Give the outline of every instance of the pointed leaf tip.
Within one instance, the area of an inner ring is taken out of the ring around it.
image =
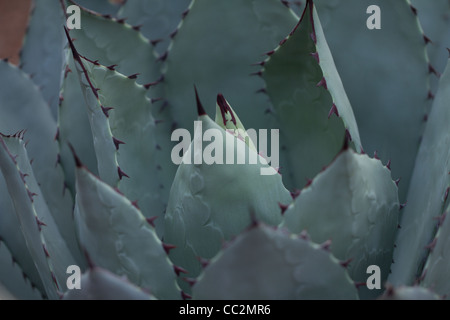
[[[220,109],[222,116],[225,127],[226,125],[227,119],[226,119],[225,115],[228,111],[230,113],[232,122],[236,126],[237,124],[236,119],[232,110],[230,106],[224,97],[220,92],[217,96],[217,103]]]
[[[198,116],[208,115],[204,109],[200,100],[196,86],[194,85],[195,94],[196,96],[197,108]]]

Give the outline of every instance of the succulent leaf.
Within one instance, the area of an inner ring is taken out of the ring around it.
[[[450,98],[450,63],[448,63],[446,70],[441,77],[438,91],[434,100],[417,158],[408,195],[408,202],[402,215],[398,236],[396,241],[397,247],[394,253],[394,263],[392,267],[392,273],[388,281],[395,285],[410,285],[420,276],[428,251],[426,247],[433,240],[436,222],[435,218],[441,216],[445,208],[446,194],[450,185],[450,110],[447,105]]]
[[[157,63],[157,57],[151,45],[147,39],[143,37],[139,31],[132,28],[132,26],[120,20],[91,12],[81,8],[81,19],[83,27],[80,29],[74,29],[70,30],[70,35],[75,39],[74,42],[78,52],[82,55],[105,66],[110,66],[125,75],[138,75],[136,79],[139,84],[144,84],[156,81],[160,76],[159,63]]]
[[[384,163],[391,159],[393,176],[402,178],[402,182],[399,187],[399,199],[404,202],[423,130],[423,118],[430,104],[427,99],[429,87],[428,63],[426,55],[425,43],[416,17],[413,13],[407,0],[394,1],[372,0],[341,0],[335,1],[315,0],[316,7],[326,38],[347,94],[352,105],[366,153],[372,154],[376,151]],[[370,15],[365,14],[370,5],[378,5],[381,9],[381,29],[370,30],[365,26]]]
[[[82,263],[82,257],[79,252],[72,218],[73,204],[71,194],[65,188],[64,174],[59,164],[58,147],[55,137],[57,130],[56,123],[50,111],[39,90],[28,76],[21,70],[4,61],[0,61],[0,96],[2,116],[0,118],[0,127],[3,134],[14,134],[20,130],[26,130],[29,141],[27,145],[28,158],[33,159],[32,167],[42,194],[63,238],[75,258]]]
[[[169,253],[172,261],[189,271],[189,277],[195,277],[200,273],[201,265],[197,257],[208,259],[212,258],[220,249],[223,240],[229,240],[241,232],[251,223],[252,219],[257,219],[272,226],[281,223],[281,214],[278,203],[289,204],[292,199],[287,189],[283,186],[280,175],[266,163],[265,159],[249,148],[247,144],[215,123],[206,114],[198,117],[202,127],[197,127],[193,140],[179,167],[172,186],[169,202],[165,216],[165,240],[177,247]],[[221,134],[215,137],[215,142],[222,140],[218,148],[222,149],[224,157],[228,157],[226,149],[232,143],[234,164],[227,163],[224,159],[222,164],[215,163],[209,164],[203,162],[199,164],[193,164],[198,153],[204,152],[203,148],[197,145],[198,139],[202,139],[203,133],[211,129],[215,130]],[[261,169],[274,171],[272,175],[261,175]],[[236,158],[245,157],[245,164],[238,164]],[[251,155],[259,161],[254,164],[250,163]]]
[[[380,161],[355,153],[351,148],[343,151],[326,169],[315,178],[309,186],[303,189],[292,205],[285,211],[282,226],[287,227],[291,232],[299,234],[305,229],[315,243],[321,243],[331,239],[331,251],[339,259],[344,261],[351,259],[348,268],[349,274],[355,282],[366,282],[367,276],[366,270],[371,265],[377,265],[380,269],[382,282],[386,281],[392,259],[394,242],[398,224],[399,203],[396,184],[392,181],[389,170],[382,165]],[[380,290],[370,290],[360,287],[360,298],[375,297],[381,294]]]
[[[33,300],[41,300],[43,297],[40,291],[30,283],[30,279],[27,279],[18,264],[14,261],[12,256],[10,252],[4,243],[0,242],[0,266],[1,264],[0,273],[0,300],[5,299],[2,297],[1,290],[2,286],[8,290],[14,297],[18,299]]]
[[[432,42],[427,44],[427,50],[432,67],[440,74],[444,71],[447,62],[448,54],[446,48],[450,47],[450,2],[447,0],[439,0],[431,2],[426,0],[411,0],[411,4],[416,8],[419,20],[424,32],[424,36]],[[431,80],[433,92],[437,87],[437,80],[433,76]]]
[[[193,299],[224,299],[228,300],[269,299],[343,299],[348,300],[357,299],[356,287],[336,258],[318,245],[303,239],[288,235],[282,231],[261,225],[252,228],[236,238],[207,266],[193,288]]]
[[[20,222],[22,231],[25,238],[28,249],[35,263],[46,291],[46,295],[50,298],[57,298],[57,293],[65,279],[67,266],[76,264],[64,242],[50,213],[44,198],[38,185],[34,177],[24,145],[23,141],[16,137],[6,137],[0,137],[0,167],[6,182],[15,210]],[[27,175],[26,183],[22,176]]]
[[[450,220],[448,216],[450,213],[450,205],[439,221],[439,229],[434,240],[433,240],[428,247],[430,253],[424,268],[421,285],[431,289],[438,294],[447,298],[448,300],[450,297],[450,286],[445,276],[449,273],[450,267],[450,261],[448,252],[450,236]]]
[[[312,2],[308,1],[304,12],[300,21],[287,38],[272,52],[264,63],[262,75],[266,83],[266,90],[274,106],[275,115],[280,125],[284,158],[287,162],[284,167],[287,172],[287,179],[293,178],[287,185],[291,188],[302,186],[305,180],[314,176],[336,156],[342,146],[342,139],[347,129],[359,153],[362,149],[358,129],[350,103],[347,97],[323,33],[320,22]]]
[[[75,60],[86,102],[99,166],[99,172],[101,179],[112,186],[118,186],[125,195],[133,201],[137,200],[147,218],[154,216],[162,217],[168,197],[169,185],[167,176],[171,176],[171,169],[172,163],[169,158],[169,140],[159,135],[156,128],[157,124],[152,115],[152,103],[146,96],[146,91],[144,87],[136,84],[135,80],[100,65],[85,61],[74,51]],[[156,221],[158,234],[162,237],[162,218]]]
[[[69,145],[72,145],[74,149],[78,152],[81,160],[93,173],[98,174],[98,165],[93,142],[93,139],[85,103],[79,82],[75,64],[71,54],[68,58],[67,73],[66,71],[62,89],[62,98],[59,105],[58,114],[58,132],[57,139],[59,144],[61,160],[61,164],[64,170],[66,183],[72,194],[75,194],[75,165]]]
[[[57,115],[57,108],[59,100],[59,95],[62,79],[64,60],[64,54],[63,49],[66,43],[63,27],[65,20],[64,12],[59,1],[48,1],[38,0],[33,2],[34,5],[23,47],[21,51],[21,67],[23,71],[32,76],[34,82],[40,88],[43,98],[50,108],[55,120]]]
[[[143,85],[156,82],[160,76],[159,68],[152,46],[139,32],[124,22],[108,16],[102,16],[94,12],[88,11],[81,6],[81,18],[83,26],[80,30],[74,29],[69,32],[75,40],[77,50],[85,56],[114,70],[116,69],[124,75],[135,75],[137,82]],[[68,141],[78,152],[83,163],[93,172],[97,174],[97,162],[94,151],[90,126],[87,116],[85,104],[76,73],[76,69],[73,64],[73,60],[69,58],[67,71],[65,75],[63,97],[60,107],[59,119],[61,155],[69,185],[73,188],[74,184],[74,167],[73,158],[67,145]],[[159,93],[152,88],[147,95],[154,98],[159,97]],[[169,180],[173,179],[175,169],[173,169]],[[167,128],[160,128],[167,134]]]
[[[150,290],[154,296],[160,299],[181,299],[181,294],[176,282],[176,277],[173,265],[169,260],[161,242],[157,236],[155,231],[142,214],[131,202],[116,190],[94,176],[83,167],[79,167],[76,172],[77,182],[77,194],[75,214],[80,241],[94,264],[107,269],[118,275],[126,275],[130,281],[143,288]]]
[[[14,259],[18,265],[22,268],[24,273],[29,277],[31,282],[35,284],[39,291],[46,292],[38,272],[29,251],[23,234],[21,228],[20,222],[15,212],[14,206],[9,195],[7,187],[2,175],[0,173],[0,238],[10,251],[14,253]]]

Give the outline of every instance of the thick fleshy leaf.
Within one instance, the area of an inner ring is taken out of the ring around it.
[[[8,192],[7,186],[2,175],[0,173],[0,238],[10,251],[14,253],[14,258],[17,264],[23,269],[23,273],[27,275],[30,280],[41,292],[45,292],[45,289],[43,285],[37,269],[30,254],[23,234],[21,228],[20,222],[15,212],[14,206]]]
[[[54,118],[56,120],[59,95],[64,67],[64,56],[63,49],[66,44],[63,27],[66,21],[64,13],[60,1],[42,0],[33,1],[33,8],[24,43],[21,53],[21,64],[23,71],[32,76],[33,81],[40,89],[45,101],[51,109]]]
[[[147,39],[143,37],[139,31],[123,21],[112,18],[99,15],[81,8],[81,14],[82,28],[69,30],[72,38],[79,54],[96,61],[105,66],[113,66],[112,69],[116,68],[121,73],[125,75],[137,75],[137,83],[144,84],[156,81],[160,76],[160,66],[153,48]]]
[[[331,239],[331,250],[338,259],[345,260],[351,259],[348,270],[349,274],[355,282],[367,282],[367,268],[371,265],[377,265],[380,269],[382,283],[386,280],[388,276],[392,259],[394,242],[398,224],[399,203],[396,184],[392,181],[390,172],[379,160],[371,159],[366,155],[360,155],[349,149],[344,151],[321,173],[305,188],[286,211],[282,225],[294,233],[300,233],[305,229],[310,235],[313,242],[321,243]],[[375,298],[381,294],[381,290],[367,290],[361,286],[360,293],[361,298]]]
[[[450,186],[450,111],[449,107],[450,95],[450,62],[440,80],[439,88],[437,93],[427,122],[427,126],[424,134],[411,181],[411,185],[408,195],[408,201],[400,223],[401,227],[396,241],[397,247],[394,253],[394,263],[392,267],[392,273],[389,279],[394,285],[411,285],[421,273],[428,252],[427,245],[432,242],[435,231],[436,220],[443,212],[448,195]]]
[[[73,204],[71,194],[65,189],[64,174],[58,163],[58,147],[55,137],[57,133],[56,123],[50,111],[39,90],[32,81],[24,72],[4,61],[0,61],[0,100],[1,105],[0,132],[4,134],[14,134],[21,130],[26,130],[28,139],[27,150],[29,157],[33,160],[32,167],[44,198],[63,237],[74,256],[80,264],[83,258],[77,250],[77,246],[72,216]]]
[[[281,213],[279,203],[287,204],[292,201],[290,194],[282,184],[281,177],[273,168],[268,165],[265,159],[249,148],[246,143],[216,124],[206,115],[201,115],[195,131],[193,141],[184,155],[173,183],[165,218],[165,238],[167,242],[177,247],[169,253],[173,262],[189,271],[189,277],[196,277],[201,269],[200,263],[197,257],[209,259],[215,256],[219,251],[224,240],[229,240],[244,230],[252,222],[252,217],[271,225],[278,225],[281,221]],[[214,143],[201,145],[202,136],[208,132],[214,132]],[[211,148],[215,149],[214,153],[223,155],[222,160],[216,159],[212,162],[207,157]],[[243,164],[236,162],[240,158],[244,159]],[[201,163],[196,162],[199,156],[203,159]]]
[[[90,122],[98,164],[99,177],[111,186],[117,186],[132,201],[137,200],[146,217],[162,217],[169,194],[169,186],[172,181],[174,166],[170,159],[170,142],[167,135],[157,129],[159,122],[152,117],[152,103],[146,96],[146,89],[134,80],[106,67],[85,60],[80,57],[71,43],[76,65],[87,106],[88,117]],[[158,219],[156,223],[158,234],[163,237],[162,219]]]
[[[136,76],[137,82],[141,84],[152,83],[159,79],[160,75],[159,68],[152,46],[138,31],[122,21],[107,16],[103,17],[82,7],[81,12],[82,29],[74,29],[70,31],[71,36],[75,39],[76,45],[81,54],[104,65],[117,70],[123,74]],[[85,102],[79,85],[73,60],[69,57],[67,71],[65,75],[63,90],[63,99],[60,104],[58,124],[60,132],[59,137],[61,156],[69,186],[73,189],[74,185],[74,169],[75,165],[68,144],[72,144],[77,151],[84,164],[93,172],[97,173],[97,162],[93,145],[89,121],[87,116]],[[157,97],[158,93],[151,89],[148,96]]]
[[[365,152],[372,155],[376,150],[384,163],[391,159],[393,177],[402,179],[399,189],[399,199],[405,201],[424,124],[423,118],[430,104],[428,97],[429,78],[424,39],[417,20],[407,0],[392,1],[376,0],[315,0],[316,7],[326,38],[355,115]],[[381,11],[381,29],[368,30],[367,21],[371,22],[373,13],[365,14],[371,5],[377,5]]]
[[[149,290],[154,296],[160,299],[177,299],[181,298],[180,290],[177,285],[174,267],[169,260],[161,242],[157,236],[153,227],[149,224],[141,213],[130,201],[117,191],[94,176],[83,167],[79,167],[76,172],[77,182],[77,193],[75,215],[80,241],[94,264],[107,269],[118,275],[126,275],[130,281],[142,288]]]
[[[75,165],[69,145],[72,145],[78,153],[81,160],[90,170],[96,174],[98,173],[98,167],[91,130],[84,99],[79,82],[78,76],[73,58],[69,55],[68,60],[68,68],[64,78],[62,93],[63,98],[60,102],[58,116],[58,127],[59,133],[57,137],[60,150],[61,162],[65,175],[66,184],[73,194],[75,194]]]
[[[193,299],[220,299],[231,300],[300,299],[304,300],[315,299],[357,299],[358,295],[354,284],[343,267],[339,263],[329,252],[317,245],[306,240],[288,235],[283,231],[264,226],[256,226],[238,237],[230,244],[206,267],[193,288]]]
[[[25,277],[23,272],[17,263],[14,261],[12,256],[8,249],[4,243],[0,242],[0,300],[6,299],[1,293],[1,288],[2,286],[7,289],[10,293],[18,299],[27,300],[39,300],[43,298],[41,293],[32,284],[29,279]]]
[[[448,281],[448,275],[450,271],[450,255],[449,251],[450,245],[450,205],[440,220],[438,231],[435,238],[428,247],[431,251],[426,262],[423,273],[421,285],[431,289],[438,294],[450,300],[450,285]]]
[[[154,298],[150,294],[143,292],[140,288],[121,278],[107,271],[97,267],[90,269],[81,277],[80,287],[82,288],[68,291],[63,298],[65,300],[153,300]]]
[[[274,112],[280,126],[281,134],[281,147],[286,163],[282,164],[284,181],[289,181],[289,188],[302,186],[306,180],[313,177],[336,156],[342,146],[345,129],[349,132],[358,152],[362,150],[358,129],[351,106],[346,94],[329,49],[313,4],[308,1],[301,20],[288,37],[273,51],[269,53],[269,58],[263,62],[262,76],[266,83],[266,90],[274,106]]]
[[[427,50],[432,67],[439,73],[443,73],[447,62],[448,52],[446,49],[450,47],[450,3],[448,0],[436,0],[432,1],[426,0],[411,0],[411,4],[417,9],[417,14],[425,35],[431,41],[427,46]],[[436,89],[438,80],[432,76],[431,82],[433,91]]]
[[[73,258],[70,257],[70,253],[61,237],[50,213],[40,190],[36,182],[25,150],[23,141],[16,137],[0,137],[0,169],[5,179],[9,194],[13,202],[16,214],[20,222],[21,228],[29,251],[41,278],[47,297],[53,299],[57,299],[57,290],[62,282],[66,269],[68,265],[74,264]],[[50,253],[56,258],[52,262]],[[69,264],[64,266],[64,262]]]

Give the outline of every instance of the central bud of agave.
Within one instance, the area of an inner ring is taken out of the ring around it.
[[[267,135],[267,129],[260,129],[258,134],[254,128],[246,130],[241,121],[222,94],[218,94],[217,98],[215,122],[212,121],[205,111],[196,92],[199,119],[194,122],[194,136],[192,140],[189,130],[183,128],[177,129],[172,133],[171,141],[180,141],[172,150],[171,158],[174,163],[178,165],[182,163],[199,165],[204,164],[210,165],[215,164],[246,164],[263,165],[260,170],[261,175],[271,175],[276,174],[279,163],[279,129],[271,129],[271,156],[267,157],[268,152]],[[259,138],[259,152],[255,145]],[[205,147],[203,142],[209,142]],[[270,163],[272,167],[266,167]]]

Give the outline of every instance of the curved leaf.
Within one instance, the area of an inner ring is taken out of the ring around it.
[[[396,185],[392,180],[388,169],[382,165],[380,161],[370,158],[366,155],[359,155],[350,150],[345,150],[335,159],[333,163],[315,178],[309,186],[303,190],[284,214],[283,226],[288,228],[291,232],[300,233],[305,229],[310,235],[313,242],[321,243],[331,239],[331,250],[338,259],[350,261],[348,272],[355,282],[367,282],[367,268],[371,265],[377,265],[380,269],[382,283],[386,280],[389,273],[392,260],[394,242],[398,224],[398,213],[399,205]],[[360,288],[360,298],[376,297],[381,294],[380,290],[368,290]]]
[[[184,155],[174,180],[165,217],[165,240],[177,247],[169,253],[173,262],[189,271],[189,277],[194,277],[198,275],[201,267],[197,257],[209,259],[215,256],[219,251],[224,240],[229,240],[244,230],[252,222],[252,217],[271,225],[278,225],[281,221],[279,203],[289,204],[292,199],[287,189],[283,186],[280,175],[260,156],[244,142],[215,123],[206,115],[201,115],[194,136],[193,141]],[[211,148],[212,144],[204,148],[199,144],[204,134],[213,130],[214,134],[215,154],[222,152],[223,156],[222,163],[210,163],[205,160],[200,164],[195,164],[196,157],[207,154],[207,148]],[[261,175],[264,170],[271,171],[272,175]],[[236,162],[239,158],[244,159],[243,164]]]
[[[346,271],[330,253],[319,246],[301,238],[290,237],[281,231],[262,226],[256,226],[238,237],[226,248],[205,269],[193,288],[193,299],[257,300],[274,299],[300,299],[304,300],[323,299],[343,299],[348,300],[357,299],[357,293],[355,285],[347,275]]]
[[[63,27],[66,21],[64,13],[60,1],[37,0],[32,1],[34,5],[30,21],[21,54],[21,64],[23,71],[30,75],[36,85],[40,88],[43,98],[50,108],[52,112],[54,119],[56,119],[60,88],[62,83],[62,77],[64,70],[64,56],[63,49],[66,44]]]
[[[117,191],[101,181],[82,167],[78,167],[76,172],[77,182],[77,194],[75,214],[80,241],[95,265],[105,268],[118,275],[126,275],[130,281],[142,288],[148,289],[156,297],[160,299],[177,299],[181,298],[180,290],[176,284],[176,277],[173,265],[169,260],[161,242],[157,236],[155,230],[149,224],[139,210],[126,198]]]
[[[342,139],[347,129],[359,153],[362,149],[358,129],[350,103],[347,97],[323,33],[320,22],[312,3],[308,1],[304,12],[300,21],[290,34],[274,51],[269,53],[269,58],[263,62],[262,76],[266,83],[266,90],[274,106],[275,115],[280,125],[282,149],[287,162],[284,168],[284,177],[291,178],[290,188],[303,186],[305,180],[313,177],[336,156],[342,146]]]
[[[0,242],[0,300],[3,300],[5,297],[1,293],[2,289],[2,285],[13,295],[18,299],[31,300],[40,300],[43,298],[41,293],[30,283],[30,279],[25,278],[24,274],[20,267],[15,263],[11,254],[4,244]]]
[[[423,119],[431,103],[427,99],[429,87],[428,63],[423,35],[417,20],[407,0],[392,1],[374,0],[316,0],[315,4],[323,27],[324,33],[354,112],[365,151],[369,154],[378,153],[383,162],[392,161],[391,165],[393,176],[402,179],[399,189],[399,199],[405,201],[408,188],[424,125]],[[378,5],[381,11],[381,29],[368,30],[366,23],[371,15],[365,13],[370,5]]]
[[[3,61],[0,61],[0,98],[1,104],[0,131],[4,134],[14,134],[20,130],[26,130],[28,139],[27,150],[29,157],[33,160],[32,167],[43,196],[62,235],[72,253],[81,264],[83,259],[77,248],[72,216],[73,206],[71,194],[65,188],[65,181],[62,169],[58,163],[58,147],[55,137],[57,133],[56,122],[53,117],[39,90],[28,76],[19,69]]]
[[[410,285],[420,276],[428,251],[427,246],[432,242],[435,231],[436,219],[443,213],[450,186],[450,112],[448,105],[450,98],[450,62],[440,80],[439,88],[432,107],[417,158],[408,195],[408,202],[401,219],[401,225],[396,242],[397,247],[394,253],[394,263],[392,267],[392,273],[389,279],[394,285]]]

